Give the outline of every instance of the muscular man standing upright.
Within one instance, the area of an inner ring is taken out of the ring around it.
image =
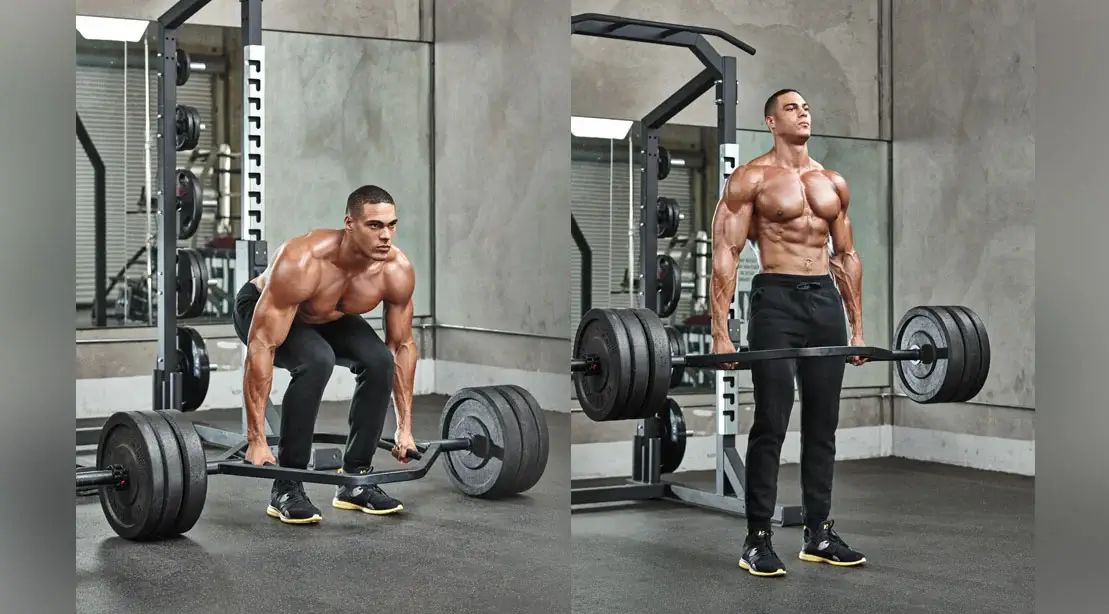
[[[417,354],[412,332],[414,271],[410,261],[392,243],[397,221],[393,197],[377,186],[364,186],[349,194],[344,229],[314,230],[294,238],[278,248],[268,269],[242,287],[236,297],[233,322],[238,336],[247,346],[244,379],[244,399],[247,416],[248,462],[259,465],[275,462],[265,437],[264,416],[275,365],[290,371],[292,377],[281,404],[279,465],[304,470],[310,461],[314,428],[322,395],[339,357],[353,362],[356,382],[349,413],[350,430],[341,472],[369,473],[385,419],[391,395],[395,397],[397,428],[393,456],[405,463],[407,450],[416,450],[411,431],[411,403]],[[320,522],[321,513],[306,496],[302,483],[275,480],[267,513],[283,522],[297,524]],[[336,508],[384,515],[402,510],[402,505],[375,485],[366,487],[338,487],[332,505]],[[362,316],[381,303],[385,303],[385,342]]]
[[[848,215],[849,191],[844,178],[808,157],[807,142],[812,132],[809,106],[796,90],[780,90],[768,98],[763,111],[774,141],[772,150],[736,169],[729,177],[714,215],[711,289],[713,353],[731,353],[736,350],[728,334],[728,313],[735,291],[739,255],[748,239],[755,244],[762,268],[751,284],[748,343],[751,350],[847,345],[844,305],[852,331],[850,344],[864,346],[861,303],[861,261],[854,247]],[[801,394],[801,480],[805,528],[800,559],[837,565],[859,565],[866,560],[833,532],[830,508],[841,387],[845,369],[844,358],[826,358],[768,361],[752,364],[755,410],[747,451],[745,500],[748,525],[740,566],[755,576],[783,576],[786,571],[771,542],[771,521],[776,502],[780,455],[794,399],[794,381],[798,381]]]

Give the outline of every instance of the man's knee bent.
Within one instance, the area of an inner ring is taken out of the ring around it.
[[[391,382],[394,374],[395,364],[393,353],[384,343],[368,345],[360,351],[360,355],[356,359],[355,364],[352,370],[359,381],[368,380],[379,380]]]
[[[304,358],[297,364],[288,370],[294,379],[304,379],[326,383],[330,378],[336,365],[336,358],[333,352],[314,352],[313,354]]]

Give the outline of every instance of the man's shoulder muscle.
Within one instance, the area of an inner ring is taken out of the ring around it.
[[[415,269],[410,260],[400,249],[394,246],[392,259],[386,263],[384,270],[387,288],[386,296],[388,301],[395,304],[405,304],[410,300],[413,294],[415,285]]]

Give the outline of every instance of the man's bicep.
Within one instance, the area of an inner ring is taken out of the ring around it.
[[[386,340],[387,344],[394,347],[406,343],[413,338],[414,302],[410,298],[404,303],[386,303],[385,308]]]
[[[845,209],[844,209],[831,225],[830,230],[833,252],[837,254],[849,253],[854,251],[853,233],[850,220]]]
[[[287,336],[296,314],[298,304],[282,300],[280,293],[275,293],[271,290],[272,286],[268,286],[262,292],[256,305],[248,337],[248,347],[258,347],[271,350],[281,345]]]

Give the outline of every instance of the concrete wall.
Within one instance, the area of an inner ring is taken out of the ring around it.
[[[436,385],[457,387],[491,381],[514,382],[530,387],[545,407],[565,410],[568,400],[570,234],[568,230],[570,139],[569,75],[564,63],[569,54],[569,6],[542,0],[508,3],[491,0],[462,0],[435,3],[435,314],[442,325],[505,331],[509,334],[476,330],[439,329],[436,333]]]
[[[989,329],[992,348],[991,376],[976,401],[998,409],[962,406],[912,407],[898,400],[894,422],[925,428],[941,425],[966,434],[987,434],[1012,440],[1033,440],[1031,423],[1035,414],[1009,407],[1035,408],[1034,220],[1033,216],[1035,156],[1032,126],[1035,71],[1033,0],[996,0],[969,2],[952,0],[926,3],[894,3],[892,14],[894,176],[893,221],[894,314],[899,314],[916,304],[964,304],[979,313]],[[959,458],[983,453],[974,446],[959,444]]]
[[[285,240],[314,228],[342,228],[347,195],[358,186],[374,183],[387,189],[398,202],[397,244],[413,262],[417,273],[415,299],[417,315],[431,315],[431,44],[421,43],[266,31],[263,37],[266,53],[266,237],[272,252]],[[381,315],[380,306],[372,315]]]
[[[301,0],[264,0],[263,5],[263,24],[266,29],[354,36],[410,40],[430,40],[431,23],[430,0],[315,0],[308,2]],[[154,20],[175,4],[177,0],[76,0],[76,14],[83,15]],[[241,6],[238,0],[213,0],[199,12],[189,21],[196,24],[239,27],[241,23]]]
[[[739,88],[738,124],[742,128],[763,129],[762,104],[767,96],[783,86],[801,90],[812,105],[816,132],[820,134],[877,138],[880,132],[879,57],[879,0],[830,0],[824,3],[801,0],[690,0],[683,2],[643,2],[639,0],[571,0],[573,14],[592,12],[718,28],[755,47],[757,54],[753,57],[715,38],[709,40],[723,54],[737,56]],[[572,37],[572,108],[574,115],[639,119],[704,67],[689,50],[579,36]],[[676,124],[716,125],[716,112],[711,91],[672,120]]]

